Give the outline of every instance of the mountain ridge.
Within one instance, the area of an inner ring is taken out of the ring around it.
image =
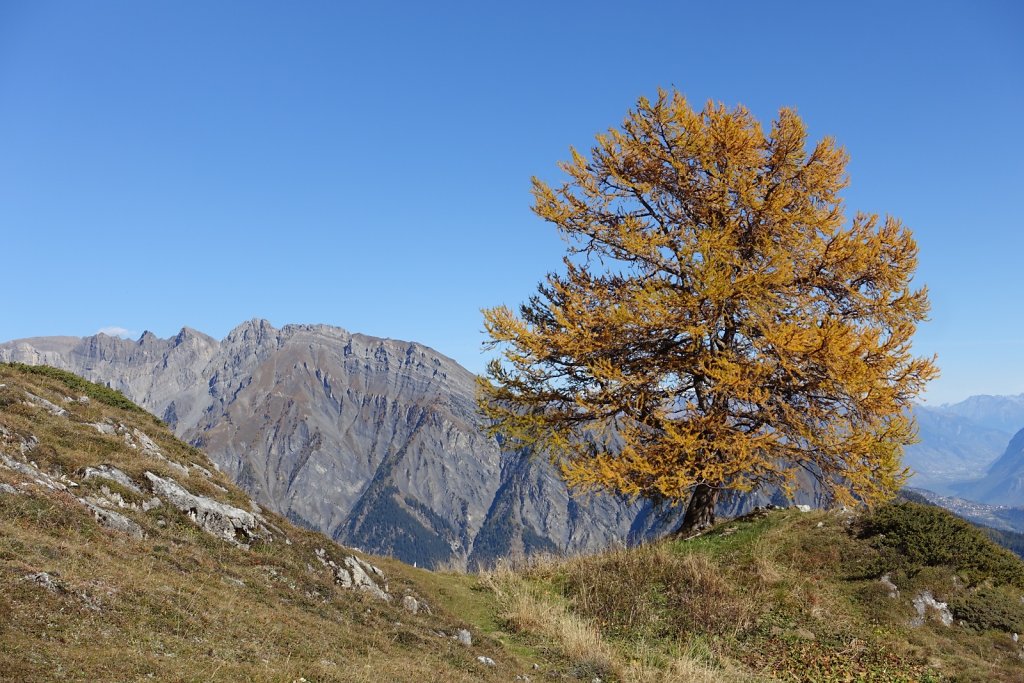
[[[511,549],[580,552],[627,541],[648,504],[623,502],[603,493],[571,496],[547,459],[507,452],[482,430],[475,404],[475,376],[450,358],[419,343],[373,337],[322,324],[288,324],[279,329],[258,317],[238,325],[220,341],[187,327],[166,340],[146,331],[135,341],[102,335],[83,338],[29,338],[0,344],[0,360],[53,365],[115,388],[167,422],[178,436],[208,452],[218,466],[262,504],[348,544],[424,565],[486,566]],[[474,548],[485,527],[491,552]],[[653,526],[644,532],[650,536],[663,530]],[[671,515],[655,518],[671,524]]]

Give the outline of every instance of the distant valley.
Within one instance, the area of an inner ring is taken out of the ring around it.
[[[914,412],[918,423],[920,442],[906,449],[904,462],[914,473],[911,485],[931,490],[944,495],[963,495],[971,489],[971,485],[982,480],[997,460],[1004,455],[1011,440],[1017,432],[1024,428],[1024,396],[974,396],[956,404],[936,407],[917,405]],[[998,502],[991,496],[984,494],[977,498],[981,502]],[[1024,495],[1020,495],[1016,504],[1024,504]]]

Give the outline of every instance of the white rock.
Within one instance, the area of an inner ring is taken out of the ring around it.
[[[418,600],[414,597],[410,595],[405,595],[402,600],[402,605],[404,609],[414,615],[419,612],[419,604]]]
[[[190,472],[189,468],[166,457],[160,448],[147,434],[136,428],[129,429],[126,425],[118,424],[118,431],[122,434],[126,445],[135,450],[141,450],[144,455],[160,460],[164,462],[183,475],[188,476]]]
[[[371,573],[383,580],[384,576],[380,569],[373,566],[354,556],[348,556],[343,560],[351,575],[353,587],[366,591],[383,600],[390,600],[391,596],[387,592],[387,584],[382,589],[371,577]]]
[[[171,505],[184,512],[199,526],[212,535],[245,548],[248,544],[239,539],[240,534],[246,541],[261,537],[261,529],[255,517],[247,511],[205,497],[193,495],[172,479],[165,479],[147,471],[144,476],[151,482],[154,493]]]
[[[47,411],[56,416],[67,416],[68,412],[64,409],[41,397],[26,391],[26,396],[28,399],[29,404],[46,409]]]
[[[144,538],[144,532],[138,524],[119,513],[95,505],[85,500],[79,500],[88,507],[96,519],[103,525],[111,529],[129,534],[133,538],[140,540]]]
[[[811,511],[812,509],[810,505],[799,504],[792,507],[802,512],[806,513]]]
[[[483,656],[477,656],[477,661],[486,666],[492,667],[496,666],[496,662],[489,657]]]
[[[464,629],[459,629],[453,638],[463,645],[468,647],[472,645],[472,638],[471,634],[468,630]]]
[[[101,434],[108,435],[113,435],[117,432],[114,426],[108,423],[87,423],[95,429]]]
[[[83,479],[101,478],[115,482],[136,493],[141,493],[141,489],[124,472],[117,468],[109,465],[103,464],[95,468],[91,467],[86,467],[83,475]]]
[[[19,438],[19,451],[23,456],[35,449],[39,442],[37,438],[33,435],[29,435],[28,439],[23,439]]]
[[[22,463],[6,456],[0,452],[0,464],[18,473],[29,477],[36,483],[52,490],[66,491],[68,487],[41,470],[33,463]]]
[[[66,590],[62,583],[53,576],[46,572],[39,572],[24,576],[22,580],[37,584],[54,593],[61,592],[65,592]]]
[[[190,464],[190,469],[199,471],[205,478],[209,479],[213,479],[213,475],[209,470],[202,466],[197,464]],[[217,487],[222,490],[226,490],[221,487]]]
[[[899,597],[900,593],[896,585],[892,581],[890,575],[887,573],[882,576],[879,580],[882,585],[888,590],[888,597],[895,599]]]
[[[943,625],[949,627],[953,622],[953,617],[948,608],[947,603],[936,601],[930,591],[922,591],[918,596],[913,599],[912,603],[918,615],[911,620],[910,625],[914,627],[922,626],[925,622],[925,616],[928,608],[936,610]]]
[[[388,586],[383,572],[378,568],[352,555],[345,557],[342,561],[343,567],[330,559],[323,548],[315,549],[316,558],[325,566],[332,570],[336,583],[347,589],[359,589],[370,593],[380,599],[387,601],[391,600],[391,596],[388,592]]]

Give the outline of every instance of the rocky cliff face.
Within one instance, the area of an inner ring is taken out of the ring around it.
[[[676,518],[672,511],[653,512],[645,504],[628,504],[605,495],[571,496],[548,463],[521,453],[503,452],[496,440],[482,434],[474,404],[474,376],[452,360],[420,344],[369,337],[322,325],[289,325],[277,330],[266,321],[254,320],[238,326],[221,342],[187,327],[174,337],[162,340],[147,332],[137,342],[108,336],[23,339],[0,345],[0,360],[52,365],[115,388],[166,421],[179,436],[203,448],[217,464],[262,504],[344,543],[427,566],[486,564],[501,556],[539,551],[572,552],[595,549],[660,532]]]

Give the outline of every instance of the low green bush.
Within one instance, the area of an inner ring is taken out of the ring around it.
[[[956,619],[963,621],[970,627],[980,630],[991,629],[1014,633],[1024,633],[1024,604],[1022,604],[1019,592],[1005,586],[984,586],[977,589],[954,596],[949,603],[950,610]]]
[[[882,506],[861,518],[858,527],[858,536],[868,541],[880,553],[874,571],[878,573],[901,571],[912,577],[924,567],[947,567],[952,569],[972,586],[987,582],[1024,588],[1024,563],[1011,552],[1000,547],[979,530],[964,520],[941,508],[909,502],[899,502]]]

